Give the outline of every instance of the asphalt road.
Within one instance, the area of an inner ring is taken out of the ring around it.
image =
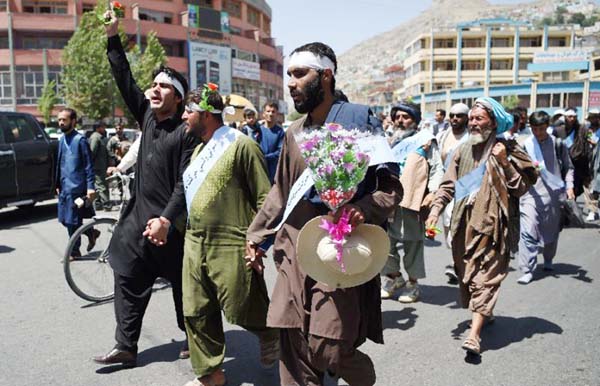
[[[600,232],[594,229],[567,229],[561,234],[554,274],[541,274],[528,286],[517,285],[518,272],[511,272],[503,284],[496,310],[496,323],[484,329],[481,360],[466,357],[460,346],[468,327],[469,313],[456,305],[457,287],[447,284],[443,274],[445,265],[450,262],[449,251],[437,240],[426,247],[427,278],[422,281],[422,300],[408,306],[391,300],[383,301],[383,312],[385,345],[367,343],[361,347],[374,361],[379,385],[557,385],[600,385]],[[0,311],[0,385],[12,386],[55,385],[137,385],[178,386],[193,378],[189,361],[176,359],[183,334],[177,328],[169,287],[157,284],[144,321],[137,369],[101,368],[89,360],[92,356],[104,353],[113,347],[114,324],[113,303],[93,305],[76,297],[66,284],[60,260],[67,242],[66,230],[56,220],[56,203],[49,202],[28,212],[11,209],[0,210]],[[252,335],[226,323],[227,349],[225,367],[229,385],[278,385],[277,371],[267,372],[261,370],[258,361],[258,342]],[[268,286],[272,288],[275,277],[275,267],[269,262],[266,275]],[[337,384],[328,378],[327,386]]]

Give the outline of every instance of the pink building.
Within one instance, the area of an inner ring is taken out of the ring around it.
[[[189,76],[190,70],[188,40],[193,45],[212,45],[222,51],[227,46],[231,52],[230,58],[221,68],[229,66],[225,73],[231,77],[229,88],[231,92],[246,97],[258,108],[268,101],[276,101],[283,105],[283,49],[275,45],[275,41],[271,34],[272,12],[266,0],[147,0],[140,2],[121,0],[126,9],[122,26],[133,43],[138,42],[145,46],[145,38],[150,31],[156,32],[168,55],[168,65]],[[96,5],[96,0],[0,0],[0,110],[7,110],[28,112],[39,117],[37,102],[46,81],[56,79],[60,86],[61,61],[62,49],[67,43],[83,13],[91,10]],[[206,80],[212,80],[212,62],[206,61]],[[195,61],[192,73],[200,73],[203,69]],[[191,85],[205,79],[199,76],[192,80]],[[224,82],[223,75],[215,77]]]

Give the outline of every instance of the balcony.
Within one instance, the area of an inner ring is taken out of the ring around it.
[[[457,50],[457,48],[435,48],[434,51],[433,50],[435,56],[456,56]]]
[[[278,87],[279,88],[283,87],[283,77],[265,70],[260,70],[260,76],[261,82],[268,83]]]
[[[434,70],[433,74],[434,78],[434,82],[447,82],[455,80],[457,74],[456,70]]]
[[[281,56],[275,47],[270,46],[245,37],[236,35],[231,35],[231,44],[242,50],[250,52],[258,52],[260,56],[275,60],[278,63],[284,63]]]
[[[75,19],[73,15],[38,14],[26,13],[12,13],[13,29],[19,31],[34,31],[47,32],[52,31],[69,32],[73,32],[75,28]],[[2,15],[5,19],[0,19],[0,29],[4,29],[7,24],[6,14]]]
[[[495,48],[491,48],[491,54],[494,55],[505,55],[510,56],[514,55],[514,52],[515,48],[513,47],[493,47]]]
[[[29,50],[19,49],[14,51],[15,57],[15,65],[20,66],[43,66],[43,49],[35,49]],[[48,66],[62,66],[62,50],[56,49],[48,49],[47,54]],[[8,49],[0,49],[0,66],[6,66],[10,65],[10,57]]]
[[[152,21],[140,20],[140,32],[142,36],[147,36],[150,32],[155,31],[160,39],[164,39],[182,41],[187,41],[187,27],[179,25],[153,22]],[[121,24],[126,34],[131,35],[137,35],[137,20],[126,19],[121,21]]]

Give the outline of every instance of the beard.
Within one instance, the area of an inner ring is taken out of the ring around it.
[[[298,102],[294,101],[294,105],[297,112],[303,114],[311,112],[319,105],[323,102],[324,98],[324,91],[321,84],[321,76],[314,78],[311,82],[306,85],[303,90],[295,90],[293,95],[299,95],[303,96],[303,100],[299,101]]]
[[[70,125],[62,127],[61,125],[60,129],[63,134],[64,133],[69,132],[72,128],[73,125],[71,123]]]
[[[477,134],[472,133],[469,135],[468,142],[471,146],[479,145],[488,141],[492,133],[492,129],[485,129],[480,133],[475,133]]]

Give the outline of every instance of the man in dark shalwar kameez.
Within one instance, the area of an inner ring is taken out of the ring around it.
[[[247,254],[248,263],[261,273],[263,268],[259,245],[276,233],[274,248],[275,259],[280,262],[278,275],[268,312],[267,323],[269,327],[280,328],[281,355],[280,362],[280,384],[285,386],[296,385],[322,385],[325,372],[344,379],[351,385],[367,386],[375,384],[374,365],[368,356],[357,349],[368,338],[377,343],[383,343],[381,315],[381,302],[378,276],[357,287],[341,289],[331,288],[314,280],[302,271],[296,258],[296,243],[299,231],[311,219],[328,213],[328,209],[320,199],[314,188],[307,191],[297,203],[287,218],[284,218],[285,209],[295,184],[306,168],[294,135],[306,127],[332,122],[338,123],[347,128],[363,128],[370,126],[376,132],[383,134],[380,122],[372,114],[368,107],[344,102],[334,97],[337,63],[335,54],[331,48],[321,43],[311,43],[296,49],[291,55],[288,70],[290,78],[288,85],[297,111],[306,115],[293,123],[286,133],[274,180],[274,185],[248,231]],[[397,163],[385,163],[370,167],[354,198],[344,207],[349,211],[351,223],[357,225],[363,222],[382,225],[400,201],[401,192]],[[277,231],[280,221],[283,226]]]
[[[181,120],[187,84],[183,76],[170,68],[162,67],[157,71],[147,98],[135,83],[118,34],[118,21],[110,11],[105,14],[112,22],[106,26],[108,41],[108,57],[114,77],[125,102],[139,124],[143,134],[139,150],[135,173],[135,187],[132,197],[124,211],[110,243],[110,262],[114,271],[115,285],[116,345],[108,354],[94,358],[95,362],[102,364],[122,363],[127,366],[136,366],[137,345],[141,330],[143,316],[151,296],[153,283],[157,277],[164,277],[171,282],[178,324],[180,330],[185,331],[182,307],[182,292],[183,230],[175,227],[176,220],[185,214],[185,201],[182,183],[182,174],[197,143],[193,136],[186,134]],[[179,357],[186,357],[187,340]]]

